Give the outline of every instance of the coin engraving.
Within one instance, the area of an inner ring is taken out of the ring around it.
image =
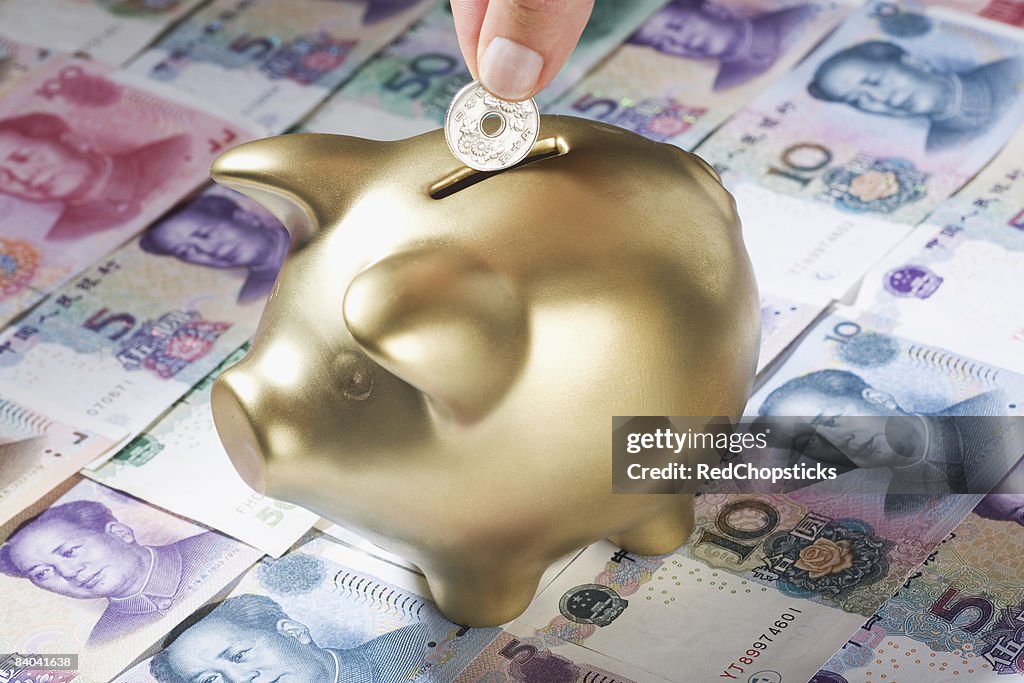
[[[445,121],[445,136],[450,148],[457,158],[469,167],[481,171],[495,171],[510,167],[522,160],[529,152],[538,136],[540,119],[539,112],[533,99],[520,102],[509,102],[496,97],[487,91],[477,82],[472,82],[458,91],[448,110]]]

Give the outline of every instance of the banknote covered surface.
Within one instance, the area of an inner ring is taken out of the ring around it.
[[[287,231],[252,201],[221,188],[209,190],[163,218],[144,233],[108,255],[0,335],[0,384],[9,389],[11,397],[33,397],[65,406],[69,414],[91,417],[123,427],[134,437],[252,335],[275,276],[290,244]]]
[[[892,597],[827,662],[813,680],[817,683],[843,683],[851,681],[911,680],[948,681],[990,681],[1024,675],[1024,532],[1024,467],[1018,466],[1009,480],[987,496]]]
[[[143,48],[162,31],[201,4],[204,0],[6,0],[0,7],[0,31],[10,37],[46,48],[70,52],[83,52],[102,62],[119,65]]]
[[[916,10],[885,2],[869,2],[853,15],[795,69],[760,94],[700,146],[699,152],[726,176],[728,184],[750,179],[774,190],[825,203],[845,211],[881,215],[898,222],[916,223],[981,169],[1006,142],[1024,117],[1024,43],[1017,32],[964,15]]]
[[[639,556],[622,550],[606,541],[590,546],[537,597],[519,621],[537,630],[537,635],[555,654],[561,654],[556,642],[563,641],[594,650],[671,681],[750,680],[759,672],[773,671],[784,680],[805,680],[815,673],[816,662],[847,640],[864,618],[788,595],[678,554],[654,557]]]
[[[5,264],[0,279],[0,322],[7,322],[136,233],[200,185],[208,176],[210,163],[217,154],[249,137],[242,128],[117,81],[110,68],[90,61],[54,58],[27,76],[0,100],[0,254]]]
[[[252,490],[242,481],[225,452],[216,431],[211,410],[210,393],[213,380],[222,370],[238,361],[248,349],[246,345],[229,356],[222,364],[155,424],[127,445],[115,456],[96,469],[83,471],[86,476],[167,510],[182,515],[242,541],[275,557],[285,552],[317,521],[318,516],[295,505],[269,498]]]
[[[159,653],[116,678],[117,683],[146,683],[179,680],[218,680],[276,680],[315,683],[350,681],[450,682],[498,635],[499,629],[468,629],[445,620],[430,601],[413,590],[420,577],[320,537],[311,539],[277,560],[265,559],[245,575],[226,599],[199,614],[164,639]]]
[[[750,256],[759,287],[795,299],[825,300],[840,299],[853,289],[868,268],[908,234],[910,226],[876,216],[851,214],[828,205],[781,194],[745,181],[732,189],[743,228],[744,244]]]
[[[35,653],[78,653],[81,675],[108,681],[157,639],[207,601],[258,559],[260,553],[238,542],[168,514],[94,482],[82,481],[38,514],[4,525],[0,547],[0,580],[5,608],[0,612],[0,640],[6,652]]]
[[[747,413],[762,417],[803,416],[799,429],[774,435],[771,444],[780,451],[781,464],[825,465],[839,470],[838,479],[804,487],[787,495],[706,493],[696,499],[695,530],[689,542],[670,557],[650,559],[649,573],[656,578],[665,566],[709,573],[675,574],[679,588],[662,582],[670,597],[693,576],[739,593],[736,582],[780,614],[793,607],[792,619],[806,625],[809,631],[845,641],[852,632],[824,631],[825,625],[849,627],[853,616],[871,616],[964,518],[983,495],[958,493],[968,482],[992,489],[1024,454],[1024,432],[1021,427],[1021,377],[958,355],[880,332],[870,317],[842,309],[813,326],[751,399]],[[791,643],[772,659],[765,658],[773,643],[758,637],[750,648],[761,652],[740,654],[732,661],[748,676],[759,667],[789,676],[809,678],[814,672],[784,660],[797,648]],[[893,419],[893,429],[879,442],[877,428],[864,434],[861,429],[867,416]],[[620,553],[605,570],[630,577],[646,560],[627,561]],[[598,629],[592,645],[614,657],[627,650],[611,650],[606,629]],[[906,494],[905,477],[918,486],[930,481],[935,489],[928,494]],[[597,573],[589,582],[577,575],[573,581],[619,588]],[[727,624],[741,608],[722,607],[721,624]],[[572,622],[571,598],[563,599],[561,618]],[[593,629],[557,621],[558,628],[575,628],[582,637]],[[598,603],[598,592],[581,601],[582,608]],[[827,641],[816,634],[814,648]],[[744,593],[744,609],[754,599]],[[669,667],[654,672],[671,677]],[[729,676],[728,661],[720,666]]]
[[[674,143],[689,151],[753,96],[793,66],[819,40],[854,7],[840,2],[807,2],[803,0],[724,2],[720,3],[673,0],[644,22],[612,55],[561,97],[551,112],[582,116],[618,125],[655,140]]]
[[[332,98],[345,102],[355,102],[415,120],[431,120],[440,125],[455,94],[472,79],[460,50],[449,3],[443,2],[362,68],[359,73]],[[542,107],[555,101],[585,73],[616,47],[644,20],[668,0],[597,0],[590,18],[577,46],[557,77],[535,98]]]
[[[752,396],[746,410],[749,415],[770,418],[792,417],[786,428],[773,434],[770,442],[787,462],[835,467],[840,476],[825,487],[810,486],[792,494],[808,501],[812,495],[824,499],[842,492],[879,496],[885,520],[918,513],[958,493],[986,494],[1010,471],[1024,452],[1022,426],[1024,377],[944,349],[889,334],[887,319],[841,307],[811,328],[789,356]]]
[[[50,406],[45,410],[25,405],[0,397],[0,525],[4,524],[35,502],[45,494],[112,447],[120,437],[120,430],[103,424],[98,432],[83,425],[94,426],[94,421],[76,425],[64,422],[58,416],[63,412]]]
[[[616,683],[664,683],[665,679],[642,668],[612,658],[590,649],[564,641],[547,631],[532,628],[518,620],[504,626],[502,631],[456,679],[454,683],[475,683],[493,680],[520,683],[531,683],[535,681],[558,681]]]
[[[1024,134],[1018,133],[997,157],[962,190],[938,207],[928,219],[865,274],[855,305],[891,320],[893,332],[928,341],[1017,372],[1024,372],[1024,310],[1016,284],[1024,267]]]
[[[318,102],[350,76],[363,61],[393,39],[435,3],[435,0],[359,0],[295,2],[284,3],[272,0],[216,0],[189,17],[129,65],[127,70],[173,87],[256,124],[269,133],[281,133],[313,109]]]

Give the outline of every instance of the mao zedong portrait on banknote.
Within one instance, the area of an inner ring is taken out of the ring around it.
[[[1012,522],[1024,526],[1024,462],[1022,462],[988,495],[975,507],[974,513],[987,519]]]
[[[155,225],[144,234],[139,242],[140,248],[149,253],[173,256],[186,263],[213,268],[246,268],[248,275],[238,295],[238,303],[245,303],[261,298],[271,290],[278,271],[289,249],[290,239],[287,230],[267,214],[246,210],[228,196],[204,195]]]
[[[787,435],[793,449],[813,461],[842,466],[848,470],[882,468],[891,472],[885,506],[886,514],[907,514],[927,503],[928,495],[987,491],[993,482],[986,480],[992,473],[993,453],[1003,448],[997,435],[989,433],[1006,400],[1001,390],[991,390],[928,413],[908,411],[898,403],[892,394],[867,382],[855,372],[838,369],[823,369],[790,379],[768,394],[758,411],[763,416],[815,416]]]
[[[291,617],[276,600],[263,595],[243,594],[228,598],[211,611],[204,607],[165,638],[164,649],[150,661],[149,674],[160,683],[217,680],[260,680],[277,681],[284,677],[296,683],[340,683],[345,680],[366,683],[404,679],[404,673],[421,662],[427,639],[427,629],[420,623],[410,624],[378,636],[356,647],[346,649],[325,647],[315,642],[307,625]]]
[[[120,522],[106,505],[95,501],[79,500],[49,508],[20,526],[0,548],[0,573],[26,579],[41,589],[78,600],[107,599],[107,607],[93,627],[89,639],[90,645],[108,642],[130,635],[134,630],[158,620],[173,606],[180,591],[191,583],[211,560],[221,554],[228,539],[213,532],[204,532],[163,545],[150,546],[138,541],[132,528]]]
[[[713,89],[720,90],[731,88],[742,84],[771,68],[782,53],[787,36],[801,25],[813,12],[812,5],[800,5],[743,17],[720,6],[700,0],[675,0],[645,23],[630,39],[630,43],[648,46],[666,54],[691,59],[714,59],[720,62]]]
[[[114,228],[136,216],[146,198],[164,183],[168,169],[186,155],[190,148],[189,135],[184,133],[161,139],[142,146],[114,153],[96,148],[76,136],[71,125],[57,115],[37,112],[0,120],[0,192],[29,202],[54,203],[59,206],[59,216],[45,237],[52,240],[80,239],[98,231]]]
[[[923,117],[929,122],[925,144],[928,151],[955,147],[983,135],[1006,114],[1019,94],[1019,84],[1024,73],[1024,59],[1014,56],[960,70],[935,68],[900,45],[885,40],[871,40],[840,50],[821,63],[808,87],[808,93],[821,100],[841,103],[865,112],[890,117]]]

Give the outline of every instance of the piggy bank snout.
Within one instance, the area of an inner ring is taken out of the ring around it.
[[[251,395],[256,387],[240,370],[228,369],[213,383],[211,405],[216,429],[228,456],[236,470],[248,486],[257,492],[264,493],[266,489],[266,463],[262,454],[263,448],[255,429],[254,408]]]
[[[243,480],[256,491],[263,493],[277,481],[270,471],[277,461],[294,461],[298,454],[310,455],[309,448],[322,435],[318,423],[326,416],[322,408],[327,407],[338,423],[344,423],[362,411],[352,409],[358,404],[366,404],[374,390],[374,381],[380,381],[385,371],[359,351],[341,349],[332,365],[325,367],[311,367],[298,363],[288,364],[286,354],[261,353],[254,349],[244,360],[226,371],[213,383],[211,402],[215,425],[229,458]],[[302,387],[319,377],[320,390],[315,397],[300,393]],[[337,448],[349,445],[335,441]]]

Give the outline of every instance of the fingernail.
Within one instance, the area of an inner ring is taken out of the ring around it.
[[[523,99],[529,94],[537,83],[544,62],[543,57],[537,52],[517,42],[501,37],[495,37],[488,44],[480,61],[480,79],[483,86],[492,93],[504,99]]]

